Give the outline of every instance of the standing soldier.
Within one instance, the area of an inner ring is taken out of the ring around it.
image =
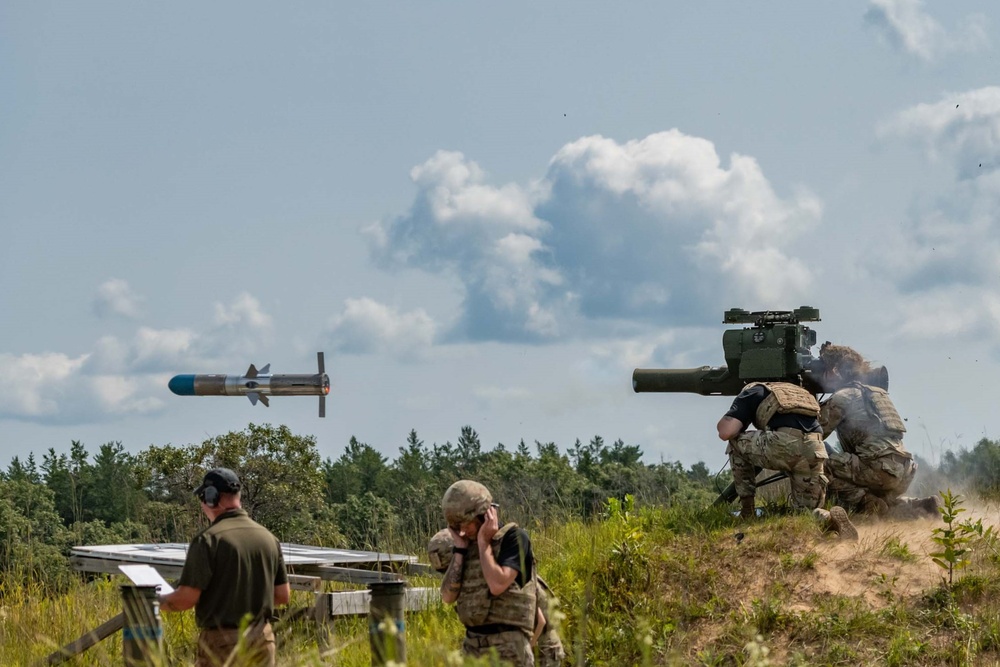
[[[551,590],[543,579],[536,573],[535,578],[537,583],[536,594],[538,611],[531,642],[536,648],[538,667],[562,667],[566,655],[556,626],[552,621],[555,610],[555,600]],[[441,530],[432,537],[428,546],[428,554],[431,567],[440,573],[446,572],[450,563],[454,544],[450,530],[446,528]]]
[[[498,528],[497,508],[488,489],[477,481],[461,480],[450,486],[443,496],[442,508],[453,545],[451,559],[447,566],[441,587],[442,600],[447,604],[455,604],[459,618],[467,629],[462,652],[476,657],[494,654],[518,667],[533,667],[534,659],[530,643],[534,632],[538,613],[533,555],[530,540],[526,532],[512,522]]]
[[[195,494],[201,502],[202,511],[212,523],[191,540],[177,590],[160,598],[161,609],[168,611],[183,611],[194,607],[199,634],[196,667],[218,667],[225,664],[237,664],[249,667],[266,667],[275,665],[275,639],[271,624],[276,606],[288,603],[290,591],[279,541],[267,529],[253,521],[241,507],[241,484],[237,475],[227,467],[209,470]]]
[[[865,384],[862,380],[870,375],[870,366],[861,354],[849,347],[827,343],[821,347],[820,358],[825,364],[822,380],[823,390],[834,393],[822,406],[820,417],[824,438],[836,431],[843,452],[831,451],[827,467],[830,477],[829,490],[851,508],[873,514],[883,514],[891,509],[900,508],[907,514],[922,513],[937,516],[938,501],[934,496],[919,499],[902,497],[915,476],[917,464],[902,443],[905,426],[885,389]]]
[[[815,397],[802,387],[786,382],[756,382],[747,385],[735,399],[730,408],[717,424],[719,438],[729,442],[727,452],[729,456],[737,493],[741,501],[741,517],[748,519],[755,517],[756,476],[759,469],[771,469],[787,473],[791,486],[791,501],[796,508],[810,510],[842,538],[857,539],[858,533],[842,507],[834,507],[829,511],[822,509],[828,481],[824,473],[824,463],[828,457],[823,441],[821,428],[817,419],[820,409]],[[746,431],[752,423],[758,430]]]

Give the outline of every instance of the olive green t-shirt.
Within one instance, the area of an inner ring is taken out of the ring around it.
[[[288,582],[283,558],[277,538],[262,526],[250,519],[245,510],[233,509],[224,513],[193,539],[188,549],[186,559],[178,585],[186,585],[200,590],[201,594],[196,607],[196,622],[200,628],[236,628],[247,614],[256,619],[274,619],[274,587]]]

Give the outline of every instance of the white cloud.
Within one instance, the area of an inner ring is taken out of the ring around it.
[[[97,293],[93,302],[94,311],[100,317],[119,316],[131,319],[137,318],[140,313],[140,304],[144,299],[133,291],[127,281],[120,279],[109,279],[98,287]]]
[[[150,394],[148,384],[141,378],[132,378],[121,375],[91,375],[83,371],[89,355],[72,358],[60,353],[14,355],[0,353],[0,373],[6,380],[0,387],[0,417],[34,421],[73,423],[100,421],[114,415],[149,413],[162,408],[162,401]]]
[[[931,159],[950,159],[960,178],[977,178],[1000,167],[1000,87],[989,86],[962,93],[947,93],[937,102],[919,104],[898,113],[880,125],[879,134],[884,138],[898,137],[912,141],[925,149]]]
[[[865,16],[866,21],[878,30],[879,34],[889,45],[897,50],[927,62],[933,61],[948,53],[959,51],[973,51],[988,46],[988,38],[984,28],[985,18],[978,15],[969,15],[952,31],[947,30],[924,10],[924,3],[920,0],[872,0],[871,6]]]
[[[273,318],[265,312],[258,299],[248,293],[241,293],[229,304],[215,303],[213,325],[199,334],[191,344],[191,348],[197,358],[210,363],[248,363],[247,358],[256,353],[273,338]]]
[[[384,352],[403,359],[418,356],[433,343],[437,327],[432,318],[421,309],[402,314],[396,309],[377,302],[369,298],[346,299],[343,312],[331,321],[328,334],[334,348],[342,351],[356,353]]]
[[[219,303],[215,303],[215,325],[222,327],[248,327],[256,329],[270,328],[273,319],[263,311],[258,300],[248,293],[242,293],[228,306]]]
[[[947,160],[954,169],[955,179],[933,201],[916,203],[910,217],[902,223],[897,250],[889,257],[872,258],[873,269],[892,280],[901,294],[901,334],[915,338],[967,336],[995,340],[1000,332],[1000,275],[997,268],[1000,264],[1000,87],[989,87],[945,96],[936,103],[916,105],[895,115],[879,129],[883,138],[902,138],[922,148],[931,159]]]
[[[900,309],[903,314],[900,333],[906,337],[926,340],[945,339],[952,341],[961,338],[983,338],[995,340],[1000,336],[1000,290],[982,286],[959,288],[950,285],[931,289],[916,294],[904,296]]]
[[[464,308],[453,336],[460,338],[540,341],[593,334],[602,321],[619,319],[688,322],[704,315],[704,304],[730,300],[741,304],[793,302],[808,294],[814,277],[808,265],[794,254],[795,238],[815,225],[822,212],[817,200],[804,192],[786,200],[777,195],[754,159],[734,153],[724,166],[710,141],[671,130],[622,144],[600,136],[584,137],[561,148],[552,159],[544,179],[529,185],[488,186],[482,169],[458,153],[439,152],[411,174],[420,191],[406,216],[370,225],[367,231],[374,256],[385,266],[407,266],[449,274],[462,282],[465,292]]]
[[[0,375],[6,379],[0,389],[0,418],[70,424],[102,421],[127,415],[152,413],[164,409],[165,375],[245,363],[246,351],[254,351],[271,330],[271,317],[262,311],[258,301],[249,294],[241,294],[230,305],[216,304],[212,324],[201,332],[190,329],[157,329],[140,325],[129,340],[106,335],[95,342],[92,352],[75,357],[53,352],[41,354],[0,354]]]
[[[135,335],[131,351],[130,368],[151,371],[158,371],[174,369],[191,358],[192,349],[199,336],[192,331],[187,329],[167,330],[159,330],[146,327],[140,327]]]

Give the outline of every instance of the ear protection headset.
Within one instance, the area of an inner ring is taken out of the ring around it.
[[[217,506],[219,499],[219,491],[213,486],[207,486],[201,494],[201,500],[208,506],[213,508]]]

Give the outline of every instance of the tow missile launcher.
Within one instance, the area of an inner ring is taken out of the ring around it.
[[[797,384],[817,395],[824,393],[821,385],[824,363],[812,354],[811,349],[817,342],[816,332],[802,323],[820,321],[819,310],[808,305],[789,311],[747,311],[736,307],[724,312],[724,324],[750,324],[742,329],[729,329],[723,333],[723,348],[726,365],[717,367],[704,366],[692,369],[635,369],[633,373],[633,388],[636,393],[654,392],[736,396],[748,383],[760,381],[782,381]],[[888,390],[888,370],[883,366],[875,366],[863,383]],[[716,500],[716,504],[727,504],[736,499],[735,484],[731,483]],[[778,473],[758,482],[758,487],[785,478],[785,473]]]
[[[723,333],[723,349],[726,365],[716,367],[704,366],[692,369],[635,369],[633,373],[633,388],[636,393],[657,392],[736,396],[747,383],[762,381],[785,381],[800,385],[815,394],[824,393],[820,384],[824,364],[810,352],[817,342],[816,331],[802,323],[821,321],[819,310],[808,305],[789,311],[749,311],[739,308],[725,310],[723,324],[750,324],[742,329],[729,329]],[[888,389],[888,374],[884,367],[875,367],[867,383]]]

